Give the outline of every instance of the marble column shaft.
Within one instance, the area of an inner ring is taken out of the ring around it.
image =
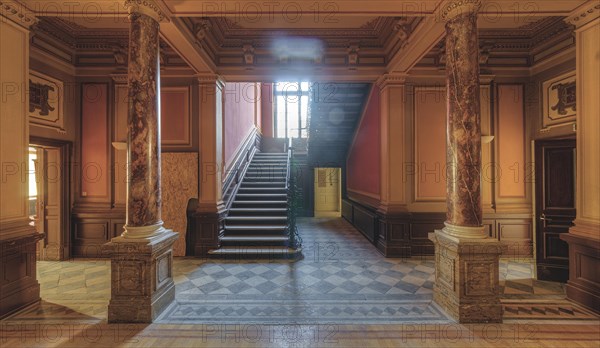
[[[159,107],[160,93],[159,58],[159,23],[148,15],[133,12],[130,16],[130,30],[128,76],[129,91],[128,130],[128,157],[127,218],[126,227],[140,227],[161,224],[160,153],[160,111]]]
[[[467,12],[450,19],[446,24],[446,57],[447,85],[447,217],[446,223],[455,226],[478,227],[482,226],[482,214],[480,184],[481,150],[480,105],[479,76],[479,47],[477,25],[477,14],[473,12]]]

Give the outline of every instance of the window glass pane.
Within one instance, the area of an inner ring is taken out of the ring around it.
[[[297,138],[299,130],[299,123],[298,102],[297,97],[293,99],[287,99],[288,111],[288,133],[289,137],[293,137]]]
[[[277,104],[277,112],[276,116],[277,118],[277,122],[276,137],[281,138],[285,138],[286,136],[285,132],[286,128],[285,109],[285,98],[282,96],[277,96],[276,100]]]
[[[307,123],[308,117],[308,96],[302,96],[301,99],[301,120],[302,130],[301,137],[305,139],[308,135]]]

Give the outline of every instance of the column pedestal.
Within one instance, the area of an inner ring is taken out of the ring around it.
[[[469,239],[453,237],[441,230],[429,234],[429,239],[435,244],[435,259],[436,279],[434,287],[434,301],[448,313],[452,318],[460,323],[502,323],[502,308],[499,298],[499,272],[498,267],[499,257],[502,251],[501,243],[494,239]]]
[[[108,323],[151,323],[175,299],[175,286],[172,276],[173,246],[179,234],[167,229],[155,236],[144,239],[136,239],[121,237],[114,238],[107,246],[112,251],[111,264],[111,298],[108,308]]]

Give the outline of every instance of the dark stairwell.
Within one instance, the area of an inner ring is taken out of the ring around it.
[[[352,141],[359,121],[363,113],[364,107],[372,85],[368,83],[314,83],[309,103],[309,113],[308,162],[311,167],[336,167],[345,168],[348,149]]]

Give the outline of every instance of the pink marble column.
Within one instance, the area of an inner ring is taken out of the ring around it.
[[[108,308],[108,321],[112,323],[126,322],[131,323],[151,323],[175,298],[175,285],[172,277],[173,245],[179,234],[164,228],[161,218],[160,134],[160,114],[159,23],[164,15],[152,0],[128,0],[124,3],[130,12],[129,69],[128,74],[129,92],[128,133],[127,221],[122,236],[113,238],[109,244],[111,255],[111,298]]]
[[[479,51],[477,27],[477,13],[481,0],[457,0],[445,2],[440,13],[441,19],[446,22],[447,98],[447,218],[444,228],[429,235],[429,239],[435,244],[435,255],[436,279],[433,291],[434,300],[449,316],[462,323],[485,323],[502,321],[502,306],[499,300],[499,256],[502,250],[501,244],[495,238],[487,238],[482,221],[481,190],[480,186],[481,150],[479,64]]]
[[[131,11],[130,23],[128,77],[129,91],[128,127],[128,174],[127,197],[127,217],[124,238],[135,238],[146,237],[153,234],[162,227],[161,213],[160,162],[160,115],[159,102],[160,98],[159,33],[159,23],[156,17],[135,7],[135,0],[131,5],[135,10]]]
[[[456,8],[454,13],[449,12],[446,23],[446,62],[447,84],[447,206],[446,233],[460,237],[484,238],[482,223],[481,190],[480,185],[481,149],[479,70],[479,49],[476,8],[461,9]]]

